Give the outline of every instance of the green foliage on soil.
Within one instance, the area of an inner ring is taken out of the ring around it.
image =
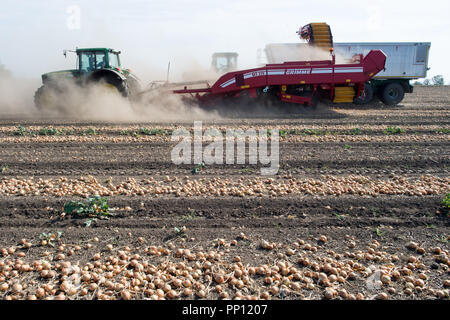
[[[285,138],[289,133],[289,130],[280,129],[279,131],[279,135],[281,138]]]
[[[17,136],[44,136],[67,135],[96,135],[100,133],[93,128],[89,128],[86,130],[74,130],[60,129],[44,127],[37,130],[31,130],[27,129],[21,125],[19,125],[16,130],[13,134]]]
[[[23,136],[28,134],[28,132],[23,126],[19,125],[17,128],[17,129],[14,133],[14,135]]]
[[[308,135],[327,135],[325,134],[330,133],[324,130],[316,129],[304,129],[303,132],[303,134]]]
[[[42,128],[38,130],[28,130],[22,126],[20,125],[19,125],[14,133],[14,135],[23,136],[29,136],[27,135],[35,136],[39,135],[40,136],[47,135],[45,136],[52,135],[59,135],[63,133],[62,130],[60,130],[53,128]]]
[[[49,233],[44,232],[39,235],[39,239],[42,240],[46,240],[48,245],[53,246],[54,246],[54,242],[59,240],[61,238],[62,234],[61,230],[56,232],[47,232]]]
[[[58,135],[62,133],[57,129],[53,128],[41,128],[37,133],[37,135]],[[32,134],[36,134],[34,131]]]
[[[202,162],[198,164],[191,170],[192,175],[193,174],[196,174],[200,172],[202,168],[206,167],[205,166],[205,164],[206,163]]]
[[[387,231],[383,231],[382,232],[381,227],[377,227],[375,230],[376,235],[381,238],[386,232]]]
[[[64,204],[64,212],[71,215],[78,217],[104,217],[110,215],[109,208],[107,203],[107,199],[99,196],[97,196],[87,199],[87,202],[79,201],[70,201]]]
[[[185,215],[181,217],[181,220],[185,222],[188,222],[198,217],[197,216],[197,215],[195,210],[193,209],[188,209],[188,211]]]
[[[152,135],[159,136],[165,136],[170,134],[169,130],[159,128],[155,129],[145,128],[141,128],[137,130],[122,130],[118,133],[121,135],[127,135],[137,137],[141,135],[154,136]]]
[[[389,135],[393,135],[400,134],[404,133],[404,130],[399,127],[388,127],[387,129],[383,131],[385,133],[383,134]]]
[[[85,133],[83,134],[88,135],[97,135],[98,133],[95,129],[91,128],[89,128],[83,132]]]
[[[318,129],[280,129],[279,133],[280,137],[285,138],[290,135],[306,135],[311,136],[332,135],[336,135],[340,134],[345,135],[360,135],[365,133],[359,128],[353,128],[353,129],[340,132],[338,131],[333,131]]]
[[[450,209],[450,193],[448,193],[444,199],[443,198],[442,203],[445,207]]]
[[[72,201],[65,203],[64,208],[64,212],[78,218],[88,218],[85,223],[85,226],[88,227],[93,223],[97,221],[97,218],[104,219],[109,219],[110,214],[111,215],[109,207],[107,203],[107,199],[99,196],[95,196],[90,198],[85,202],[81,201]]]
[[[444,208],[445,212],[447,216],[450,214],[450,193],[447,193],[445,197],[441,202],[441,203]]]
[[[140,128],[138,131],[139,134],[146,135],[167,135],[168,133],[168,131],[164,129],[156,129]]]
[[[175,237],[187,237],[186,232],[186,227],[184,226],[180,227],[174,227],[175,235]]]
[[[289,135],[311,135],[309,136],[318,135],[323,135],[336,134],[334,133],[329,131],[317,129],[305,129],[301,130],[297,129],[280,129],[279,132],[279,136],[283,138],[284,138]],[[268,131],[268,136],[270,136],[270,128]]]
[[[450,134],[450,128],[441,128],[437,130],[437,133],[444,134]]]
[[[346,131],[346,134],[351,135],[359,135],[363,133],[361,129],[359,128],[353,128],[352,130]]]

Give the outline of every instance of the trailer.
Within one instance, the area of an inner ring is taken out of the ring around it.
[[[427,77],[429,52],[431,44],[430,42],[418,42],[378,43],[374,42],[370,43],[348,42],[350,43],[334,43],[333,46],[337,56],[349,59],[358,54],[366,54],[372,50],[377,49],[382,50],[387,56],[385,69],[381,71],[367,82],[364,86],[363,92],[361,96],[355,98],[354,103],[359,104],[365,104],[371,102],[374,97],[378,97],[383,102],[388,105],[394,105],[400,103],[404,97],[404,93],[413,93],[413,88],[409,81],[412,80]],[[309,44],[301,43],[280,43],[278,44],[268,44],[265,48],[265,53],[268,63],[278,63],[284,61],[294,61],[307,56]]]

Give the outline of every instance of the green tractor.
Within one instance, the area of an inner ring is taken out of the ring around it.
[[[35,105],[39,109],[44,109],[49,106],[57,104],[58,102],[56,97],[60,94],[64,94],[66,90],[70,90],[66,83],[74,84],[84,88],[94,84],[100,85],[107,90],[115,93],[127,98],[133,99],[140,91],[140,86],[138,78],[128,69],[122,69],[119,56],[121,52],[107,48],[88,48],[80,49],[78,48],[74,51],[77,55],[77,69],[52,72],[41,75],[43,84],[36,92],[34,98]],[[63,55],[67,55],[66,49]]]
[[[234,71],[237,69],[237,65],[238,53],[234,52],[217,52],[212,55],[212,69],[217,73],[221,75],[229,72]]]

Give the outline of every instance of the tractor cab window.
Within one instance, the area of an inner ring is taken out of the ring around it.
[[[97,52],[96,55],[96,69],[102,69],[107,67],[107,65],[106,56],[104,52]]]
[[[225,53],[226,54],[214,54],[213,57],[212,67],[216,70],[215,71],[221,74],[235,70],[237,66],[237,55]]]
[[[88,52],[84,52],[80,54],[80,60],[79,58],[80,64],[80,71],[83,72],[89,72],[94,70],[95,68],[95,54],[93,53]]]
[[[110,53],[109,56],[109,63],[110,67],[119,68],[120,66],[119,62],[119,58],[117,54],[113,53]]]
[[[225,73],[229,68],[228,61],[227,57],[217,57],[216,64],[216,69],[221,73]]]
[[[101,69],[106,67],[107,65],[106,60],[106,56],[104,52],[99,51],[97,52],[81,52],[79,56],[80,66],[80,71],[83,72],[90,72],[97,69]]]

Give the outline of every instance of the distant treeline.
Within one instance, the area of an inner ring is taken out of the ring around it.
[[[414,85],[431,85],[438,86],[445,85],[444,77],[441,75],[437,75],[428,80],[428,78],[423,81],[424,82],[416,81],[415,80]]]

